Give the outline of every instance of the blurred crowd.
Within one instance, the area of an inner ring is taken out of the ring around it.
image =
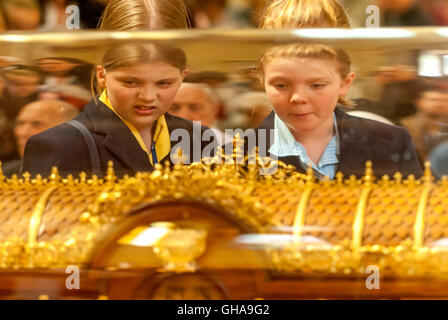
[[[73,4],[79,6],[80,18],[80,28],[85,29],[95,29],[108,0],[0,0],[0,30],[62,30],[66,29],[67,7]],[[380,9],[382,26],[403,26],[448,25],[448,0],[341,0],[352,20],[354,26],[364,27],[365,23],[365,8],[370,5],[376,5]],[[241,28],[256,27],[266,5],[271,0],[185,0],[190,16],[191,28]]]
[[[0,57],[0,159],[6,174],[11,175],[20,171],[20,161],[27,138],[70,119],[77,115],[91,99],[91,77],[94,65],[76,59],[61,57],[49,57],[26,63],[12,57]],[[382,67],[370,75],[382,88],[380,96],[375,100],[355,96],[353,113],[389,123],[406,127],[411,135],[422,162],[431,159],[436,172],[448,173],[446,157],[448,152],[448,80],[444,77],[419,77],[416,66],[397,65]],[[204,71],[188,75],[169,112],[177,116],[201,122],[221,133],[223,144],[230,138],[224,133],[224,128],[256,128],[272,109],[265,93],[257,89],[256,79],[247,74],[240,75],[239,81],[231,80],[227,74],[213,71]],[[76,4],[80,9],[80,26],[84,29],[96,29],[107,0],[93,0],[76,1],[58,0],[0,0],[0,30],[22,31],[26,30],[59,31],[66,29],[67,5]],[[381,8],[381,26],[403,26],[448,25],[448,0],[344,0],[343,3],[353,21],[353,25],[362,27],[366,16],[365,9],[371,3]],[[248,28],[257,26],[259,18],[268,0],[187,0],[192,28]]]

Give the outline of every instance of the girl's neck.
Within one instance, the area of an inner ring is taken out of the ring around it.
[[[138,129],[138,131],[147,149],[149,152],[152,146],[153,136],[153,131],[154,124],[152,124],[152,125],[143,129]]]
[[[305,148],[307,155],[316,165],[319,163],[320,159],[328,144],[333,136],[334,132],[334,120],[333,115],[318,127],[311,132],[303,133],[294,132],[293,135],[296,140]]]

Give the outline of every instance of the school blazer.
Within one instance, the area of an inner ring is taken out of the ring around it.
[[[116,114],[100,101],[96,103],[92,100],[75,119],[85,125],[92,134],[99,154],[102,174],[105,175],[107,171],[108,161],[113,161],[115,173],[119,178],[126,174],[132,176],[139,172],[151,172],[154,168],[150,162],[148,155],[143,151],[130,130]],[[68,124],[64,123],[60,125],[43,132],[30,138],[26,145],[23,163],[22,172],[28,172],[33,175],[40,174],[45,178],[49,175],[53,166],[57,166],[61,177],[70,174],[76,176],[85,171],[89,176],[92,171],[90,156],[86,142],[79,130]],[[202,142],[201,137],[206,127],[194,130],[191,121],[164,113],[170,136],[174,129],[185,129],[188,133],[190,152],[183,150],[186,157],[192,162],[197,159],[198,152],[193,158],[193,147],[203,149],[204,145],[209,145],[210,141]],[[159,163],[172,162],[169,154],[162,159],[158,159]],[[171,141],[171,148],[183,139],[179,137],[178,141]]]
[[[335,112],[340,138],[340,150],[339,163],[335,172],[342,172],[346,178],[352,174],[359,178],[363,176],[365,172],[365,162],[372,161],[374,174],[378,179],[387,174],[392,178],[395,173],[399,172],[405,177],[413,173],[417,179],[423,174],[423,170],[410,136],[404,128],[385,124],[375,121],[361,118],[349,115],[337,107]],[[304,172],[297,156],[278,157],[278,160],[294,166],[300,172]],[[274,119],[275,113],[271,112],[265,119],[257,130],[262,129],[274,129]],[[267,149],[266,153],[269,155],[268,151],[273,142],[268,133],[266,143]],[[259,146],[260,142],[257,138],[257,143]]]

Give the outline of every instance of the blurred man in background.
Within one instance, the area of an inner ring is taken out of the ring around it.
[[[173,115],[193,121],[200,121],[202,126],[206,126],[212,129],[216,137],[219,144],[222,144],[228,141],[232,137],[227,137],[217,128],[217,118],[220,110],[220,100],[213,90],[207,84],[193,83],[183,83],[180,88],[168,112]]]
[[[5,163],[3,167],[4,174],[9,177],[13,174],[20,174],[21,166],[21,159],[24,153],[26,143],[30,137],[72,119],[79,114],[79,109],[72,105],[64,101],[54,100],[44,100],[40,101],[36,101],[28,104],[22,108],[17,117],[14,127],[14,134],[16,142],[18,155],[19,155],[20,159]]]
[[[43,81],[43,77],[40,71],[36,67],[25,65],[13,65],[2,69],[1,74],[0,74],[4,83],[4,88],[0,97],[0,107],[10,121],[13,121],[23,106],[33,101],[37,100],[39,87]]]
[[[201,125],[212,127],[216,125],[216,121],[219,110],[219,100],[215,93],[205,84],[201,84],[183,83],[180,88],[172,105],[168,111],[173,115],[193,121],[201,121]]]
[[[41,22],[42,14],[41,8],[39,2],[36,0],[1,0],[0,5],[3,12],[6,26],[7,30],[27,31],[32,30],[37,30],[39,27]]]
[[[422,162],[427,160],[429,154],[433,148],[442,142],[448,140],[448,91],[436,87],[429,88],[421,92],[420,97],[416,100],[417,112],[415,115],[404,118],[401,122],[409,132],[413,140]]]

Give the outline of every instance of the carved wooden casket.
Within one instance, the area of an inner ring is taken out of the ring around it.
[[[23,176],[0,180],[0,294],[2,298],[101,299],[216,299],[385,298],[447,297],[448,253],[446,246],[448,215],[448,179],[434,181],[428,166],[424,177],[418,181],[411,176],[405,180],[399,174],[374,181],[372,165],[368,162],[363,180],[338,174],[334,181],[315,181],[311,173],[303,175],[280,163],[274,175],[260,175],[261,163],[243,168],[234,164],[211,165],[204,162],[190,165],[158,166],[154,172],[116,179],[111,165],[107,177],[87,179],[86,175],[60,178],[55,167],[49,178]]]

